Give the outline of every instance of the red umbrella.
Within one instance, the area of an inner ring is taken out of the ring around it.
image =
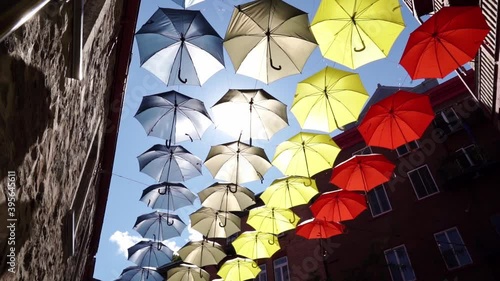
[[[327,238],[344,233],[345,226],[339,223],[327,221],[322,219],[313,218],[304,221],[297,226],[296,230],[296,234],[303,237],[307,239],[318,239]]]
[[[389,181],[393,173],[395,165],[384,156],[380,154],[369,154],[367,155],[356,155],[334,167],[330,182],[343,189],[352,191],[356,190],[368,192],[375,187],[388,181]]]
[[[315,218],[321,218],[327,221],[337,222],[354,219],[356,217],[367,208],[365,196],[354,192],[343,190],[337,190],[335,191],[327,192],[320,195],[314,203],[310,207],[311,210]]]
[[[434,118],[435,114],[430,103],[429,96],[422,94],[417,94],[404,91],[399,91],[394,94],[372,105],[358,127],[359,131],[368,145],[394,149],[409,142],[420,138]]]
[[[489,28],[482,13],[481,8],[477,6],[455,6],[451,7],[445,7],[441,9],[414,31],[410,35],[405,49],[401,58],[400,63],[408,72],[412,79],[427,78],[443,78],[451,72],[474,58],[479,48],[489,31]]]

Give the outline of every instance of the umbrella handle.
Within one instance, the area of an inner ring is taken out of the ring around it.
[[[355,47],[352,49],[356,52],[360,52],[366,49],[366,46],[363,40],[361,40],[362,46],[362,48],[358,49]]]
[[[188,83],[187,82],[187,77],[186,79],[182,79],[181,74],[181,67],[179,67],[178,73],[178,77],[179,81],[183,83],[184,84]]]
[[[270,66],[274,69],[278,71],[282,69],[281,65],[280,65],[277,67],[273,65],[273,62],[271,57],[270,60]]]
[[[223,224],[221,220],[219,223],[220,228],[221,227],[225,227],[227,224],[227,216],[225,216],[225,219]]]
[[[296,217],[294,212],[293,215],[293,220],[289,220],[289,222],[293,224],[294,223],[296,222]]]
[[[157,245],[157,249],[159,252],[162,248],[162,245],[163,244],[159,243]]]
[[[227,187],[229,192],[233,193],[233,194],[237,193],[238,187],[239,186],[235,185],[235,189],[233,190],[231,187],[231,185],[227,185],[229,186]]]
[[[164,190],[163,193],[159,187],[158,192],[160,195],[165,195],[167,193],[165,188],[165,192]]]
[[[252,266],[251,264],[252,268],[258,268],[259,266],[254,262],[252,262]]]
[[[172,219],[171,223],[169,220],[169,217],[167,217],[167,224],[168,226],[172,226],[174,224],[174,220]]]
[[[274,245],[275,243],[274,239],[272,240],[268,240],[268,244],[270,245]]]

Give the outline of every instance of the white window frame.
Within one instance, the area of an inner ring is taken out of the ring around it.
[[[446,123],[448,126],[449,131],[450,129],[450,133],[456,132],[462,128],[462,123],[460,118],[457,114],[453,107],[450,107],[446,108],[437,112],[436,115],[440,115]],[[457,127],[452,126],[451,122],[448,118],[445,112],[447,110],[451,110],[451,111],[457,119]]]
[[[444,262],[448,270],[453,270],[473,263],[472,257],[471,257],[469,252],[457,227],[453,227],[436,233],[435,232],[434,236],[437,246],[440,252]],[[457,255],[455,252],[455,245],[452,244],[448,236],[448,232],[455,230],[462,243],[464,249],[471,262],[466,264],[460,264],[460,260],[459,260]],[[444,243],[448,243],[451,247],[451,249],[455,258],[457,262],[458,266],[450,267],[446,261],[442,250],[436,237],[440,234],[444,234],[446,237],[448,241]]]
[[[378,203],[380,207],[381,206],[379,197],[378,193],[375,193],[374,189],[379,188],[381,188],[382,189],[385,196],[389,205],[389,209],[385,211],[383,211],[377,214],[374,214],[370,200],[368,198],[368,194],[367,196],[368,204],[373,218],[378,217],[382,215],[391,211],[392,211],[392,205],[387,194],[386,189],[384,184],[381,185],[376,187],[369,191],[370,192],[374,192],[375,196],[377,200],[377,205]]]
[[[274,276],[275,274],[274,279],[276,281],[285,281],[284,278],[281,279],[283,280],[278,280],[276,275],[276,271],[279,270],[281,271],[283,277],[283,273],[284,273],[282,268],[286,266],[287,273],[288,277],[288,280],[290,280],[290,276],[288,262],[287,256],[284,256],[274,260],[273,262]],[[285,260],[285,262],[277,265],[277,263],[283,261],[281,260]]]
[[[361,149],[357,150],[352,153],[352,156],[358,155],[362,155],[371,154],[373,153],[371,148],[370,146],[366,146]],[[365,151],[366,149],[368,152],[367,154]]]
[[[399,157],[406,155],[410,153],[415,149],[421,148],[418,140],[413,140],[415,141],[411,141],[400,146],[395,149]],[[402,147],[403,146],[405,147],[407,151],[404,153],[400,153],[398,149],[398,148]],[[410,145],[410,143],[415,143],[416,147],[417,148],[412,149]]]
[[[440,190],[427,164],[425,164],[423,165],[407,172],[407,175],[414,190],[416,196],[418,200],[422,200],[429,197],[439,193],[440,191]],[[436,192],[432,193],[430,193],[420,198],[416,190],[415,185],[410,176],[410,172],[411,173],[420,169],[424,168],[425,167],[426,168],[436,188]]]
[[[268,279],[267,275],[267,271],[266,264],[262,264],[258,266],[261,270],[254,280],[255,281],[267,281]]]
[[[416,280],[416,274],[411,263],[411,260],[408,254],[408,252],[405,245],[403,244],[401,244],[401,245],[393,247],[384,251],[384,256],[386,260],[387,265],[390,267],[390,265],[389,261],[387,257],[387,253],[390,252],[394,252],[395,256],[398,261],[398,264],[400,264],[398,254],[397,256],[396,249],[403,247],[401,248],[403,248],[410,267],[413,272],[413,274],[415,277],[414,279],[406,279],[400,269],[401,279],[404,281],[414,281]],[[392,272],[389,268],[389,274],[390,272],[391,280],[395,280]]]

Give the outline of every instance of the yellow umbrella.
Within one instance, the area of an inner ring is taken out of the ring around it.
[[[247,224],[255,228],[256,230],[273,234],[278,234],[295,228],[300,218],[295,215],[290,209],[280,209],[266,206],[262,206],[250,210],[248,215]]]
[[[278,145],[272,163],[275,166],[285,175],[293,175],[310,177],[326,169],[332,168],[340,149],[331,138],[329,135],[323,134],[317,134],[301,132]]]
[[[306,177],[290,176],[274,180],[268,188],[262,193],[260,197],[268,207],[272,207],[285,209],[300,205],[307,204],[311,198],[318,194],[318,190],[314,180]]]
[[[367,0],[363,1],[343,0],[322,0],[317,12],[311,24],[311,29],[319,45],[321,51],[324,57],[353,69],[373,61],[386,57],[395,41],[405,26],[401,12],[400,4],[398,0]]]
[[[226,281],[241,281],[250,279],[254,279],[259,273],[261,270],[258,266],[253,260],[249,259],[240,258],[236,258],[227,261],[223,264],[217,273],[220,276]]]
[[[366,101],[369,97],[358,74],[340,70],[329,67],[326,68],[298,83],[291,111],[294,115],[303,129],[317,130],[329,133],[349,123],[356,121]]]
[[[280,246],[276,235],[270,233],[266,233],[258,231],[246,231],[238,236],[238,238],[232,242],[233,247],[238,255],[244,256],[252,259],[269,258],[277,251],[280,249]]]

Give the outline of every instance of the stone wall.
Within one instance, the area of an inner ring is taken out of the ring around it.
[[[91,9],[96,22],[87,33],[84,54],[84,78],[81,82],[67,78],[71,70],[72,14],[72,4],[51,4],[0,44],[0,187],[0,253],[0,280],[65,280],[79,280],[86,260],[95,206],[95,188],[91,184],[79,231],[76,255],[68,258],[63,255],[63,242],[68,240],[64,233],[64,219],[69,210],[78,185],[95,129],[102,136],[105,127],[107,100],[111,86],[115,56],[115,37],[122,11],[122,1],[115,5],[116,0],[106,0],[101,10]],[[8,171],[15,171],[17,176],[16,211],[17,218],[16,233],[16,263],[15,274],[7,271],[5,251],[6,241],[6,177]]]

